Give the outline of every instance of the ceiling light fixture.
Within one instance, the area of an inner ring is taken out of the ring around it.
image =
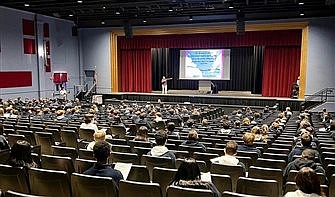
[[[25,3],[24,5],[25,7],[29,7],[31,5],[29,3]]]
[[[304,5],[304,2],[299,2],[299,5]]]
[[[173,8],[171,6],[168,11],[171,12],[173,11]]]
[[[69,17],[73,17],[73,14],[69,14]]]
[[[106,9],[106,7],[104,6],[101,8]]]
[[[82,0],[78,0],[77,3],[83,3],[83,1]]]
[[[230,3],[228,7],[229,9],[233,9],[234,7],[233,3]]]
[[[120,12],[118,11],[115,12],[116,15],[120,15]]]
[[[101,24],[104,25],[105,25],[105,21],[101,21]]]
[[[147,23],[147,20],[145,19],[142,20],[143,23]]]
[[[193,21],[193,17],[191,15],[188,20],[191,21]]]
[[[302,11],[300,14],[300,16],[304,16],[305,15]]]

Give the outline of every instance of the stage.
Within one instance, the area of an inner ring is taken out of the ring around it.
[[[221,91],[217,94],[208,94],[208,92],[201,91],[195,90],[169,90],[167,94],[161,94],[161,92],[155,91],[151,93],[122,92],[119,93],[103,94],[103,100],[105,104],[112,103],[118,100],[143,101],[157,102],[159,98],[162,102],[173,103],[187,103],[204,104],[208,104],[223,105],[229,107],[239,107],[250,106],[254,107],[261,108],[265,106],[274,106],[278,104],[280,110],[284,110],[288,105],[292,110],[296,111],[301,109],[300,104],[305,100],[301,99],[282,98],[276,97],[263,97],[260,95],[251,94],[250,92],[238,91]]]

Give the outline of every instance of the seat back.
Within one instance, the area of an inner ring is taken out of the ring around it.
[[[20,130],[15,131],[20,135],[24,135],[27,141],[32,145],[36,145],[36,142],[34,133],[32,131]]]
[[[95,131],[92,129],[84,129],[80,128],[79,131],[79,135],[80,139],[82,139],[88,141],[94,141],[94,139],[93,135]]]
[[[62,142],[65,142],[65,145],[68,147],[72,147],[78,150],[78,144],[77,137],[78,137],[76,132],[71,130],[67,130],[65,131],[66,130],[62,131],[61,130],[60,134]]]
[[[295,182],[287,182],[285,185],[284,195],[285,194],[288,192],[293,192],[297,190],[299,188],[297,187]],[[327,196],[331,196],[329,195],[328,194],[328,186],[326,185],[321,185],[321,191]]]
[[[17,192],[15,192],[10,190],[5,192],[5,197],[43,197],[41,196],[33,195]]]
[[[329,184],[329,196],[335,196],[335,174],[334,174],[330,177]]]
[[[78,156],[77,150],[75,148],[71,147],[54,146],[52,146],[53,154],[53,155],[60,156],[69,157],[74,161]]]
[[[140,197],[162,197],[162,193],[159,184],[155,183],[149,183],[137,182],[121,180],[119,184],[119,197],[129,197],[133,196]]]
[[[23,135],[13,134],[9,133],[8,135],[7,133],[7,137],[8,143],[10,146],[11,147],[19,140],[26,140],[25,136]]]
[[[212,192],[213,191],[208,190],[200,189],[184,188],[175,186],[170,186],[167,188],[167,192],[166,196],[169,197],[212,197],[214,196]]]
[[[78,154],[79,158],[82,159],[94,160],[95,159],[93,153],[93,151],[85,149],[79,149]]]
[[[124,126],[120,125],[112,125],[111,128],[112,135],[116,137],[117,138],[119,138],[124,139],[126,134],[126,128]]]
[[[10,149],[6,149],[8,150],[1,150],[0,153],[0,164],[6,164],[8,159],[9,159],[10,155]]]
[[[211,167],[211,163],[212,164],[210,160],[214,158],[219,157],[219,155],[218,154],[206,153],[195,152],[193,155],[194,159],[199,160],[205,161],[206,165],[206,172],[210,171]]]
[[[128,175],[127,180],[131,181],[144,182],[150,183],[150,177],[149,172],[146,166],[140,165],[132,165],[130,171]]]
[[[43,169],[65,171],[69,174],[73,173],[74,171],[74,167],[72,159],[69,157],[56,156],[48,155],[42,155],[41,158],[41,165]]]
[[[290,170],[288,176],[287,181],[290,182],[295,182],[295,178],[298,173],[298,171],[296,170]],[[322,173],[317,173],[317,175],[318,175],[320,179],[320,183],[322,184],[326,184],[326,176]]]
[[[267,167],[271,166],[271,168],[281,169],[284,170],[286,166],[286,164],[285,160],[276,160],[272,159],[258,158],[256,161],[255,166],[263,167]]]
[[[164,168],[154,167],[153,170],[153,177],[152,182],[156,183],[160,183],[159,184],[161,188],[163,197],[167,196],[166,195],[166,189],[169,184],[174,180],[175,175],[177,171],[177,169],[172,169]]]
[[[232,191],[236,191],[237,182],[239,178],[244,176],[243,167],[241,166],[232,166],[217,164],[212,164],[210,172],[214,174],[227,175],[228,175],[231,177],[232,185]]]
[[[12,167],[8,165],[6,165],[0,164],[0,187],[2,191],[10,190],[14,190],[19,192],[28,193],[30,192],[28,181],[28,180],[25,169],[22,167]]]
[[[175,168],[175,163],[173,163],[172,159],[167,157],[156,157],[147,155],[143,155],[141,159],[141,163],[142,165],[146,165],[149,171],[150,178],[152,181],[152,172],[154,167],[172,168]]]
[[[249,169],[249,172],[248,177],[262,179],[272,180],[276,180],[278,184],[278,192],[281,196],[283,184],[283,172],[281,169],[267,168],[251,166]]]
[[[282,195],[278,193],[279,190],[277,181],[273,180],[256,179],[252,178],[240,177],[237,183],[237,187],[236,191],[239,193],[247,194],[252,195],[258,195],[272,197],[277,197]]]
[[[55,142],[53,138],[52,133],[42,132],[35,132],[35,134],[36,144],[41,145],[41,153],[44,154],[52,155],[52,151],[53,153],[51,146],[55,145]]]
[[[71,179],[72,197],[95,196],[100,196],[117,197],[118,195],[118,189],[115,182],[114,183],[113,178],[109,177],[102,177],[96,176],[86,175],[75,173],[71,174]]]
[[[197,160],[196,161],[196,162],[201,172],[206,172],[207,168],[206,166],[206,162],[205,161]],[[184,159],[179,158],[177,159],[176,160],[176,168],[180,168],[179,167],[184,160]]]
[[[220,192],[221,193],[223,193],[225,191],[232,191],[232,181],[229,175],[225,175],[211,174],[211,178],[213,183],[217,188]]]
[[[112,160],[108,163],[113,163],[120,162],[125,163],[140,164],[140,160],[137,154],[131,153],[112,152],[111,151],[110,160]]]
[[[41,195],[53,197],[71,197],[71,189],[70,182],[68,174],[64,171],[60,171],[50,170],[32,168],[28,170],[29,182],[30,183],[31,193],[37,195]]]
[[[75,172],[78,173],[83,173],[90,168],[93,167],[96,162],[97,161],[92,160],[88,160],[82,159],[77,158],[75,161],[74,166]]]

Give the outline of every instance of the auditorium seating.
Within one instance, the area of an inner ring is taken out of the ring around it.
[[[210,190],[198,189],[185,188],[174,186],[169,186],[167,189],[167,193],[166,197],[213,197],[213,193]]]
[[[44,197],[42,196],[33,195],[17,192],[15,192],[10,190],[5,192],[5,197]]]
[[[243,170],[242,166],[232,166],[217,164],[212,164],[211,167],[210,172],[214,174],[224,175],[228,175],[231,177],[232,185],[232,191],[236,191],[237,183],[237,182],[240,176],[241,177],[245,176],[244,170]]]
[[[71,176],[72,197],[95,196],[118,197],[118,189],[115,183],[112,178],[108,177],[103,177],[86,175],[75,173],[74,172]]]
[[[166,195],[166,190],[167,186],[169,186],[174,179],[175,175],[177,171],[176,169],[172,169],[164,168],[154,167],[153,170],[153,176],[152,181],[153,183],[157,183],[160,185],[162,192],[163,197],[167,196]]]
[[[19,167],[15,168],[7,165],[0,164],[0,187],[2,191],[4,191],[11,190],[25,193],[29,193],[30,191],[29,184],[27,180],[27,175],[25,170],[23,167]]]
[[[232,181],[229,175],[223,175],[215,174],[211,174],[211,178],[213,183],[217,188],[220,192],[221,193],[225,192],[226,191],[232,191]]]
[[[119,186],[119,197],[128,197],[132,196],[141,197],[162,197],[162,194],[161,189],[158,183],[149,183],[137,182],[121,180]]]
[[[237,182],[237,185],[236,192],[239,193],[254,195],[266,196],[271,197],[276,197],[281,196],[281,193],[277,192],[279,191],[279,186],[277,182],[278,181],[273,180],[257,179],[252,178],[240,177]]]
[[[149,172],[147,166],[139,165],[132,165],[130,171],[128,175],[127,180],[133,181],[142,182],[150,183],[151,179],[150,178]]]

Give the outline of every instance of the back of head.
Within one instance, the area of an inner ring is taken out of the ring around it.
[[[250,145],[252,145],[254,142],[255,137],[254,134],[247,132],[243,135],[243,140],[245,144]]]
[[[197,140],[198,138],[198,134],[196,130],[195,129],[191,129],[188,134],[188,140]]]
[[[223,121],[222,126],[224,129],[229,129],[229,122],[227,121]]]
[[[111,148],[109,143],[105,141],[99,141],[97,142],[96,142],[93,148],[94,157],[96,158],[98,162],[101,161],[107,161],[107,158],[110,156]]]
[[[147,141],[148,139],[148,128],[145,126],[141,126],[138,130],[136,134],[135,140]]]
[[[11,165],[21,166],[25,166],[25,164],[30,163],[32,163],[31,151],[31,147],[29,143],[27,141],[23,140],[18,140],[13,146],[11,149],[10,157]]]
[[[232,140],[230,142],[229,140],[226,144],[225,153],[226,154],[231,156],[236,155],[238,146],[239,145],[235,142],[237,141]]]
[[[164,130],[160,130],[156,132],[154,137],[155,137],[156,144],[160,146],[166,145],[165,144],[167,140],[167,136],[168,137],[166,132]]]
[[[87,124],[91,123],[93,118],[93,114],[87,114],[86,113],[84,122]]]
[[[175,128],[175,123],[173,122],[169,122],[167,126],[167,130],[170,132],[173,132]]]
[[[95,141],[104,141],[106,136],[106,135],[105,131],[101,130],[97,130],[99,131],[96,131],[93,135]]]
[[[319,177],[314,170],[308,167],[303,167],[303,168],[299,170],[298,174],[297,174],[295,179],[297,187],[303,192],[307,194],[311,194],[314,193],[320,195],[322,194],[320,184],[320,179]]]
[[[303,146],[308,147],[310,146],[312,141],[312,137],[307,133],[304,133],[301,137],[301,142]]]
[[[311,149],[307,148],[308,149],[303,150],[301,157],[301,158],[309,160],[314,160],[315,158],[315,151]]]
[[[181,165],[180,165],[173,181],[177,181],[184,180],[188,181],[195,180],[200,180],[200,170],[195,160],[193,159],[186,159],[182,161]]]
[[[258,126],[254,126],[251,130],[251,133],[256,134],[261,134],[260,129]]]

